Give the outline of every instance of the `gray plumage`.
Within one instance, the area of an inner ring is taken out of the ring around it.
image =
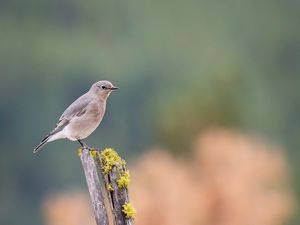
[[[92,85],[88,92],[83,95],[76,100],[64,111],[55,127],[50,134],[46,136],[34,150],[33,152],[35,153],[41,149],[45,145],[49,142],[60,139],[66,138],[72,141],[79,141],[82,146],[81,140],[87,137],[97,128],[101,121],[104,115],[106,107],[106,101],[108,97],[112,91],[119,88],[113,86],[112,82],[106,81],[98,81]]]

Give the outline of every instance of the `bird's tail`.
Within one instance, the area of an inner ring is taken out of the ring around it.
[[[49,135],[47,135],[39,144],[38,146],[34,148],[33,153],[37,153],[38,151],[42,149],[42,147],[46,145],[47,144],[49,139],[51,136]]]

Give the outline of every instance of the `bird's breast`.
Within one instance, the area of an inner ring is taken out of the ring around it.
[[[105,109],[105,105],[102,106],[98,104],[93,104],[89,106],[84,114],[80,116],[72,118],[72,119],[69,124],[66,131],[67,134],[66,137],[72,140],[83,139],[90,135],[99,125],[104,115]]]

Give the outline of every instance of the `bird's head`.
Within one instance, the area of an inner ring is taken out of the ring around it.
[[[111,92],[119,88],[117,87],[115,87],[111,82],[104,80],[96,82],[92,85],[90,91],[91,91],[101,97],[105,99],[109,96]]]

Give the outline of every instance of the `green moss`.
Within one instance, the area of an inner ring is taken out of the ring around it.
[[[97,150],[92,149],[90,152],[93,158],[96,158],[97,156],[97,152],[98,154]]]
[[[108,188],[106,189],[110,192],[114,191],[114,190],[111,183],[109,183],[106,188]]]
[[[107,175],[116,164],[125,165],[125,161],[121,159],[121,158],[114,149],[110,148],[105,148],[101,153],[101,159],[103,166],[102,165],[102,170],[104,175]]]
[[[123,208],[123,210],[122,211],[127,219],[134,219],[136,215],[136,211],[132,205],[131,203],[126,203],[122,206]]]
[[[130,181],[130,174],[128,170],[126,171],[125,171],[123,175],[119,177],[119,179],[117,181],[118,187],[122,189],[123,188],[129,187],[128,186],[128,185]]]

